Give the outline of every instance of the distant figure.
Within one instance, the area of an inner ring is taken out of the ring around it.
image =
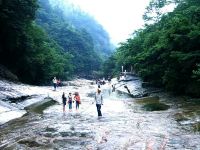
[[[97,84],[97,85],[99,89],[101,85],[101,81],[99,80],[98,79]]]
[[[109,97],[111,95],[112,87],[110,81],[108,84],[108,89]]]
[[[67,99],[64,92],[63,92],[62,96],[63,108],[63,112],[65,112],[65,107]]]
[[[97,90],[101,90],[101,86],[99,85],[98,85],[96,93],[97,92],[99,91]]]
[[[108,78],[108,82],[110,83],[111,82],[111,78],[109,76]]]
[[[102,116],[101,109],[101,105],[103,105],[103,95],[102,97],[101,91],[99,88],[95,96],[95,98],[96,105],[98,116]]]
[[[81,102],[80,97],[78,92],[75,92],[74,100],[76,101],[76,110],[80,109],[79,108],[79,104],[81,104]]]
[[[71,112],[72,110],[72,101],[73,101],[71,93],[69,93],[68,98],[69,111]]]
[[[61,80],[59,78],[57,81],[57,87],[60,86],[61,88]]]
[[[112,92],[115,92],[115,85],[112,85]]]
[[[57,80],[55,76],[53,79],[53,81],[54,91],[56,91],[57,84]]]
[[[105,78],[103,78],[102,85],[105,85],[106,81],[105,83]]]
[[[126,69],[124,73],[124,78],[126,78],[126,73],[127,75]]]
[[[96,81],[95,79],[97,85],[98,81],[96,78]]]

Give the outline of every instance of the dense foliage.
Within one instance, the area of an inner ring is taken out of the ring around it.
[[[91,16],[87,13],[84,12],[78,7],[72,3],[71,4],[70,0],[65,0],[64,2],[65,2],[63,5],[63,1],[64,0],[49,0],[57,7],[59,7],[59,9],[63,10],[64,15],[66,16],[67,20],[70,24],[74,26],[78,29],[85,29],[91,36],[93,40],[94,45],[94,49],[101,57],[103,59],[107,58],[112,52],[114,48],[114,46],[110,43],[110,39],[108,34],[100,24]]]
[[[38,5],[36,0],[26,0],[22,1],[16,0],[9,1],[5,0],[2,0],[0,7],[0,30],[0,63],[7,67],[18,76],[20,80],[29,83],[36,84],[50,80],[53,76],[58,75],[64,77],[68,70],[70,70],[69,63],[69,55],[66,53],[62,53],[61,49],[53,40],[49,39],[46,33],[38,26],[34,23],[35,15]]]
[[[121,65],[124,65],[127,70],[130,70],[131,66],[133,66],[134,70],[146,81],[152,82],[155,85],[159,86],[163,86],[167,89],[174,92],[179,93],[184,93],[189,94],[195,96],[200,96],[200,38],[200,0],[181,0],[178,4],[174,11],[164,15],[159,15],[154,23],[146,25],[144,29],[140,29],[133,34],[132,38],[128,39],[125,43],[122,43],[113,57],[117,60],[115,65],[118,70],[120,70]],[[154,5],[151,2],[151,7],[159,7],[158,5]],[[156,2],[163,0],[153,1]]]
[[[39,4],[37,0],[0,0],[0,64],[5,66],[18,76],[19,80],[27,83],[38,84],[48,82],[55,76],[59,78],[66,79],[76,73],[77,75],[82,74],[88,74],[100,67],[102,60],[99,55],[99,53],[95,50],[94,37],[84,28],[78,28],[71,24],[71,21],[64,15],[62,10],[58,9],[52,9],[47,0],[40,0]]]
[[[83,12],[69,3],[64,3],[68,6],[60,5],[62,6],[58,5],[64,1],[53,1],[54,6],[53,9],[48,0],[40,0],[40,8],[38,12],[37,19],[37,23],[43,27],[47,32],[50,36],[52,38],[64,49],[64,52],[69,52],[72,56],[72,66],[74,66],[74,73],[77,75],[87,75],[87,76],[91,75],[93,71],[99,70],[104,57],[103,56],[111,54],[111,48],[108,36],[106,32],[102,28],[94,19],[87,14]]]

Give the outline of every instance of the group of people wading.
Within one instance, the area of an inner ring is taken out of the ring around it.
[[[68,104],[69,112],[72,112],[72,106],[74,102],[76,109],[77,112],[79,110],[79,106],[81,103],[81,101],[80,96],[78,92],[76,92],[72,94],[71,92],[70,92],[67,97],[64,91],[63,93],[62,95],[63,111],[64,112],[66,111],[65,106],[66,108],[66,104],[67,106]],[[92,105],[95,101],[96,105],[96,107],[98,115],[98,116],[102,116],[101,109],[102,104],[103,106],[103,96],[101,92],[100,84],[97,82],[98,87],[94,97],[94,102],[93,100]],[[58,81],[55,76],[53,79],[53,83],[54,89],[55,91],[58,83]],[[110,81],[109,82],[110,84]]]
[[[68,93],[70,94],[66,97],[64,91],[62,95],[63,108],[63,112],[65,112],[65,107],[67,103],[69,107],[69,111],[72,112],[72,103],[74,103],[75,101],[76,108],[77,112],[79,108],[79,104],[81,104],[80,96],[78,92],[75,92],[73,97],[72,94],[73,93]]]
[[[79,108],[79,106],[81,103],[80,96],[78,92],[75,92],[73,95],[75,96],[72,96],[72,93],[68,93],[70,94],[66,97],[65,93],[63,92],[62,96],[63,108],[63,112],[65,112],[65,107],[68,103],[69,111],[70,112],[72,112],[72,105],[75,101],[76,109],[77,112]],[[99,89],[98,87],[97,92],[95,95],[95,99],[96,105],[98,116],[102,116],[101,109],[101,105],[103,105],[103,96],[102,96],[100,88]],[[93,101],[92,105],[94,103]]]

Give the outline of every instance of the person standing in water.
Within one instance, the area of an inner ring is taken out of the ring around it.
[[[98,116],[102,116],[101,109],[101,105],[103,105],[103,97],[101,93],[101,91],[102,90],[98,89],[96,94],[95,97],[96,106],[97,110]]]
[[[80,97],[78,92],[75,92],[74,100],[76,101],[76,110],[80,109],[79,108],[79,104],[81,104]]]
[[[109,97],[111,95],[112,87],[111,83],[108,83],[108,89]]]
[[[72,97],[71,93],[69,93],[68,98],[69,111],[72,112],[72,100],[73,102]]]
[[[57,84],[57,80],[55,76],[53,79],[53,81],[54,91],[56,91]]]
[[[63,112],[65,112],[65,107],[67,99],[64,92],[63,92],[62,96],[63,108]]]
[[[112,92],[115,92],[115,85],[112,85]]]

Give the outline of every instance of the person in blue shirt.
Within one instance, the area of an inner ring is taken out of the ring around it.
[[[72,110],[72,103],[73,99],[71,93],[69,93],[68,98],[69,111],[71,112]]]

